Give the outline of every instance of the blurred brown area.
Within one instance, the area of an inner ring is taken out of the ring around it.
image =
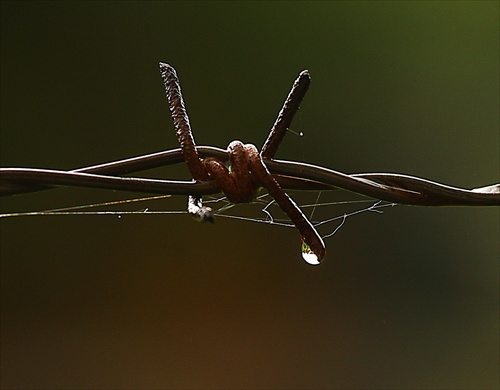
[[[0,219],[1,281],[1,388],[138,388],[499,388],[499,208],[423,208],[399,206],[380,215],[369,213],[351,218],[327,243],[327,258],[316,268],[302,262],[298,234],[293,229],[221,219],[213,226],[199,225],[185,215],[104,217],[96,216],[25,217]],[[411,174],[469,189],[499,181],[499,2],[33,2],[1,1],[1,88],[0,165],[68,169],[177,147],[157,63],[167,61],[177,69],[197,143],[224,147],[234,138],[261,146],[297,73],[309,68],[313,82],[292,127],[305,137],[287,136],[277,157],[305,161],[348,172],[394,172]],[[64,189],[0,199],[1,212],[46,209],[134,196],[95,190]],[[167,167],[150,174],[165,178],[189,178],[184,167]],[[187,201],[179,196],[154,205],[156,209],[182,209]]]

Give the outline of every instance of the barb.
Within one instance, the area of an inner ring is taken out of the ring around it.
[[[245,148],[247,152],[250,166],[253,173],[257,176],[264,187],[268,190],[270,195],[275,199],[279,206],[289,217],[299,231],[301,236],[302,244],[302,255],[305,261],[313,265],[319,264],[325,256],[326,251],[324,243],[317,231],[305,216],[293,200],[281,188],[275,179],[270,175],[265,164],[261,158],[255,146],[246,144]]]
[[[197,153],[196,146],[185,107],[177,74],[173,67],[165,63],[160,62],[159,65],[174,125],[179,142],[180,143],[184,159],[193,177],[196,181],[204,181],[208,180],[208,174]],[[198,195],[188,195],[188,211],[193,217],[202,222],[214,222],[214,216],[211,208],[202,206],[202,197]]]
[[[174,195],[189,195],[188,211],[203,221],[213,221],[213,214],[210,208],[202,205],[202,195],[224,192],[233,203],[252,201],[259,186],[266,187],[271,195],[290,218],[301,234],[303,258],[311,264],[319,264],[325,253],[323,241],[313,226],[283,189],[319,190],[332,189],[344,189],[373,198],[401,204],[425,206],[500,206],[500,183],[470,190],[450,186],[403,174],[371,173],[347,174],[318,166],[290,161],[272,160],[309,86],[310,79],[307,71],[302,71],[294,84],[273,126],[260,154],[253,145],[244,145],[237,141],[232,142],[226,151],[215,147],[197,146],[194,141],[175,69],[167,64],[159,63],[172,116],[181,148],[146,155],[68,171],[21,168],[0,168],[0,196],[40,191],[59,186],[75,186]],[[172,181],[119,176],[161,166],[180,163],[185,161],[195,181]]]
[[[161,76],[163,80],[176,133],[181,147],[184,159],[194,179],[202,181],[208,180],[208,175],[203,165],[200,160],[196,149],[196,145],[193,137],[180,86],[176,71],[173,67],[165,63],[159,62]]]
[[[307,91],[310,84],[310,76],[308,70],[303,70],[295,81],[289,94],[283,105],[273,126],[262,148],[261,154],[262,158],[267,159],[274,158],[278,148],[285,136],[295,114],[298,110],[299,106],[303,99]]]

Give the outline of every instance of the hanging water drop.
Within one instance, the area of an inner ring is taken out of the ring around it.
[[[304,259],[308,264],[313,265],[318,265],[321,263],[320,262],[317,255],[311,250],[310,246],[303,241],[302,242],[302,248],[301,248],[303,260]]]
[[[318,257],[312,252],[302,252],[302,256],[303,258],[308,264],[313,265],[318,265],[321,263],[318,261]]]

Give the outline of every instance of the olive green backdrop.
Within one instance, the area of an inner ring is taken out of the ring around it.
[[[327,257],[320,267],[310,267],[300,259],[298,234],[293,229],[222,219],[212,226],[197,224],[185,215],[104,217],[96,216],[25,217],[1,219],[1,387],[16,388],[494,388],[499,386],[499,212],[497,208],[423,208],[399,206],[381,215],[370,213],[354,217],[327,243]],[[178,147],[157,66],[163,60],[177,68],[197,143],[224,147],[234,138],[261,146],[298,71],[309,68],[313,82],[292,128],[305,137],[287,136],[278,157],[301,160],[348,172],[399,172],[468,188],[499,182],[499,2],[13,2],[1,1],[1,167],[21,166],[68,169]],[[96,190],[63,189],[1,199],[1,212],[37,210],[140,196]],[[185,167],[157,169],[148,176],[190,179]],[[186,200],[182,196],[147,205],[152,209],[184,209]],[[343,209],[331,208],[328,216],[342,215]]]

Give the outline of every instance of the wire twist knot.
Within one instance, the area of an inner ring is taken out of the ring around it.
[[[251,144],[244,144],[240,141],[232,141],[227,148],[229,159],[229,167],[212,156],[204,160],[204,165],[210,177],[215,181],[217,186],[232,203],[241,203],[250,202],[254,199],[259,187],[264,187],[275,200],[281,209],[287,214],[297,227],[301,236],[303,252],[315,258],[318,263],[324,258],[326,252],[324,242],[316,230],[302,212],[295,202],[285,193],[276,180],[270,173],[262,157],[255,146]]]
[[[245,145],[240,141],[231,141],[227,149],[229,157],[229,167],[214,157],[209,157],[204,160],[204,165],[210,177],[215,181],[217,186],[226,196],[231,203],[244,203],[251,202],[255,197],[258,185],[263,186],[262,183],[258,183],[258,178],[250,173],[252,170],[250,165],[249,156],[256,147],[252,145]]]

